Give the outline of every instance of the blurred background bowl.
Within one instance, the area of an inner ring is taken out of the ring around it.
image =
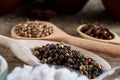
[[[0,55],[0,80],[6,80],[6,77],[8,73],[8,65],[5,59]]]
[[[74,14],[80,11],[85,5],[88,1],[89,0],[45,0],[45,2],[49,8],[57,12],[64,14]]]
[[[0,16],[8,15],[8,14],[12,13],[20,6],[22,1],[20,0],[0,0]]]
[[[109,14],[111,15],[115,18],[119,20],[120,20],[120,0],[102,0],[104,6]]]

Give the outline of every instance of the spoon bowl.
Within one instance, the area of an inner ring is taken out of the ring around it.
[[[114,38],[110,40],[99,39],[94,37],[92,37],[82,32],[81,29],[87,25],[85,24],[78,26],[77,31],[80,35],[82,38],[93,40],[103,42],[116,44],[120,45],[120,37],[114,32],[110,30],[110,31],[114,36]],[[100,27],[98,26],[94,25],[96,26],[94,27]]]
[[[11,50],[14,55],[24,62],[31,65],[39,65],[41,64],[39,60],[33,55],[32,50],[33,49],[37,46],[41,46],[45,45],[49,43],[50,45],[50,43],[53,44],[60,43],[58,42],[47,41],[41,40],[19,40],[13,39],[0,35],[0,46],[5,48]],[[96,55],[91,52],[85,50],[71,45],[66,44],[66,45],[71,46],[72,49],[76,50],[81,52],[81,54],[86,55],[94,59],[98,64],[102,65],[103,71],[105,71],[109,69],[111,69],[111,67],[109,63],[107,61]]]
[[[29,40],[27,39],[31,40],[29,39],[34,40],[45,40],[56,41],[60,41],[60,42],[62,41],[68,44],[69,44],[82,48],[87,50],[92,51],[98,52],[105,53],[113,57],[120,57],[120,52],[119,54],[120,50],[120,46],[118,45],[111,44],[105,43],[100,42],[86,39],[75,37],[70,35],[66,33],[60,29],[55,25],[49,22],[41,21],[30,21],[33,22],[44,23],[44,24],[52,26],[53,30],[53,33],[51,35],[43,37],[35,38],[22,37],[16,34],[15,30],[17,26],[16,24],[11,30],[11,36],[14,38],[21,39],[25,39]],[[19,25],[22,23],[18,24]]]
[[[13,27],[11,30],[11,36],[12,38],[21,39],[35,40],[46,39],[51,39],[51,37],[53,41],[55,37],[56,40],[56,36],[60,37],[64,35],[68,35],[61,30],[55,26],[55,25],[48,22],[42,21],[30,21],[28,22],[35,23],[41,23],[52,26],[53,30],[53,33],[47,36],[43,37],[36,38],[38,37],[34,38],[26,37],[22,37],[18,35],[17,35],[15,30],[17,27],[17,26],[21,25],[21,23],[14,26]]]

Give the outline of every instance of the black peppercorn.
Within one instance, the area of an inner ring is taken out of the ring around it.
[[[70,46],[65,45],[62,43],[60,44],[48,44],[44,46],[35,48],[33,52],[33,54],[42,62],[40,63],[45,63],[49,64],[58,65],[69,67],[80,71],[80,73],[85,75],[89,77],[91,79],[92,79],[98,76],[103,72],[102,67],[101,65],[97,63],[91,58],[87,56],[83,55],[82,55],[80,51],[72,50]]]

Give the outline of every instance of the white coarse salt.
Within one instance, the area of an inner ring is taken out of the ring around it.
[[[17,67],[7,76],[7,80],[90,80],[85,76],[81,75],[75,72],[68,70],[70,69],[64,68],[59,68],[57,69],[53,66],[51,66],[51,67],[46,64],[45,64],[38,66],[33,66],[35,67],[28,65],[24,65],[23,69],[22,67]]]

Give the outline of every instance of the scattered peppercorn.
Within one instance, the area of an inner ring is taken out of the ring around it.
[[[110,40],[114,38],[113,32],[112,34],[111,32],[108,28],[104,27],[103,27],[100,25],[98,26],[94,24],[88,24],[82,28],[81,31],[86,34],[92,37],[94,37],[99,39]],[[97,26],[97,27],[96,28],[96,26]]]
[[[48,25],[44,23],[42,23],[38,21],[27,21],[23,23],[21,23],[21,24],[16,26],[15,30],[16,34],[22,37],[35,38],[44,37],[49,35],[53,33],[53,29],[52,26]]]
[[[82,55],[80,51],[72,50],[70,46],[64,45],[66,44],[60,43],[62,44],[48,44],[44,46],[40,47],[35,47],[35,50],[34,48],[33,53],[41,62],[41,63],[45,64],[44,63],[56,65],[59,65],[75,69],[80,71],[80,73],[85,75],[89,77],[91,79],[93,79],[98,76],[103,72],[102,66],[99,64],[95,62],[96,61],[91,58],[87,56],[84,56],[83,53]],[[36,53],[37,51],[37,55]],[[38,53],[39,51],[39,55]]]

